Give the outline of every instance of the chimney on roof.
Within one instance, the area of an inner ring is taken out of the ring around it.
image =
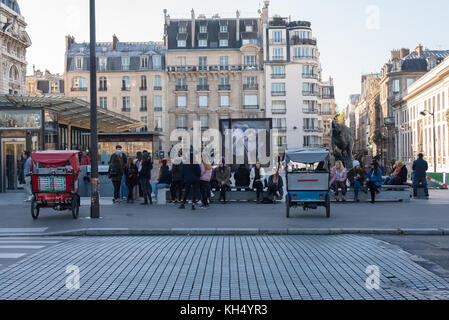
[[[264,6],[262,10],[262,22],[263,24],[267,24],[269,19],[269,8],[270,2],[269,0],[265,0],[264,2]]]
[[[116,51],[117,49],[117,44],[118,46],[119,40],[118,38],[114,33],[113,38],[113,51]]]
[[[391,60],[399,59],[400,57],[400,50],[392,50],[391,53]]]
[[[403,59],[410,54],[410,49],[406,48],[401,48],[400,53],[400,58]]]
[[[66,41],[66,51],[70,50],[71,46],[75,43],[75,38],[72,36],[69,35],[65,37]]]
[[[195,35],[196,31],[195,18],[195,13],[193,8],[192,7],[191,14],[191,43],[192,47],[195,47]]]
[[[423,47],[420,43],[416,48],[415,51],[418,55],[418,57],[422,57],[423,53]]]
[[[239,41],[240,41],[240,14],[238,10],[236,12],[236,40]]]
[[[47,68],[45,71],[45,76],[47,77],[51,75],[51,73]]]

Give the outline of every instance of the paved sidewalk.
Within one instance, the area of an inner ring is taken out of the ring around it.
[[[350,299],[365,300],[385,300],[449,299],[449,282],[413,262],[406,253],[376,239],[356,236],[330,236],[223,237],[105,237],[99,238],[81,237],[61,243],[35,254],[0,272],[0,299],[13,300],[17,299],[36,300],[52,299],[61,300],[201,300],[300,300],[346,300]],[[368,275],[366,269],[371,266],[378,267],[380,278],[379,287],[366,286]],[[70,272],[66,274],[67,266],[76,266],[79,271],[79,289],[66,285]]]
[[[101,209],[101,220],[90,220],[90,208],[86,206],[81,207],[79,220],[73,220],[69,212],[57,212],[50,209],[42,209],[39,220],[33,221],[30,214],[30,205],[22,202],[14,202],[9,194],[0,194],[0,234],[39,234],[79,230],[79,234],[113,234],[190,234],[194,233],[223,234],[240,230],[240,234],[283,233],[298,233],[302,230],[308,233],[326,234],[339,233],[355,233],[420,234],[449,234],[449,191],[432,191],[432,200],[414,200],[404,203],[346,203],[332,204],[331,219],[326,219],[323,208],[305,212],[301,209],[295,210],[291,219],[285,218],[285,205],[281,203],[274,205],[268,205],[247,203],[213,204],[210,209],[192,211],[188,208],[182,211],[173,205],[159,206],[142,206],[138,204],[103,205]],[[11,198],[11,204],[8,204],[7,196]]]

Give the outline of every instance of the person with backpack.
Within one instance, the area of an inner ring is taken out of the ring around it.
[[[115,154],[112,156],[109,168],[109,176],[113,185],[114,188],[113,203],[120,203],[120,191],[122,179],[122,177],[124,174],[123,166],[122,153],[120,150],[116,150]]]
[[[134,189],[138,184],[139,177],[138,174],[138,169],[132,158],[128,158],[128,160],[124,171],[127,190],[127,203],[134,203]]]
[[[153,204],[151,196],[151,185],[150,187],[151,172],[153,168],[153,165],[150,156],[148,152],[144,151],[143,154],[141,168],[139,175],[140,182],[143,190],[143,195],[144,201],[141,205],[148,205],[148,200],[151,205]]]

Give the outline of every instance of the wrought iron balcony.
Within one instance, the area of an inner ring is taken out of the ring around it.
[[[258,84],[254,84],[252,83],[250,84],[243,84],[243,90],[258,90],[259,88]]]
[[[197,87],[197,91],[209,91],[209,85],[198,85]]]
[[[73,87],[72,86],[71,91],[75,92],[88,91],[88,88],[86,87]]]
[[[248,110],[254,110],[259,109],[259,105],[245,105],[244,104],[243,109]]]
[[[307,108],[303,108],[303,113],[306,114],[319,114],[319,110],[317,109]]]
[[[219,91],[230,91],[231,89],[230,85],[229,84],[227,85],[219,85],[218,88]]]
[[[276,109],[272,109],[272,114],[286,114],[286,108],[274,108]]]
[[[177,85],[176,87],[176,91],[188,91],[188,86],[186,85]]]

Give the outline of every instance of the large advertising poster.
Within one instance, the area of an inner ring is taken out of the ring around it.
[[[272,124],[272,119],[225,119],[220,121],[220,130],[223,139],[222,154],[225,155],[230,150],[226,150],[226,132],[228,131],[232,136],[232,161],[234,165],[245,164],[254,164],[256,160],[262,160],[270,157],[271,134]],[[243,149],[243,155],[240,153]]]

